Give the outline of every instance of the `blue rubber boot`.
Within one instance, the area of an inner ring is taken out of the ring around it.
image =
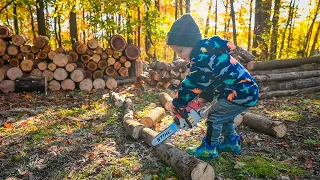
[[[219,144],[219,148],[218,146],[219,151],[224,152],[231,152],[235,154],[240,154],[241,152],[241,140],[240,136],[236,135],[238,136],[234,136],[233,138],[225,137],[223,141]]]
[[[202,144],[198,147],[191,147],[187,149],[187,152],[191,155],[196,156],[194,157],[208,159],[214,158],[219,156],[218,147],[219,143],[214,144],[216,145],[210,146],[207,142],[207,141],[205,137],[203,137],[202,140]]]

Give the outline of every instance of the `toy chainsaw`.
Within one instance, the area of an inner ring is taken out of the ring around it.
[[[202,119],[203,115],[207,112],[210,107],[210,106],[202,111],[200,106],[197,102],[193,101],[191,101],[186,108],[182,110],[178,110],[178,112],[175,116],[174,118],[174,122],[171,124],[164,130],[157,135],[152,141],[152,146],[156,146],[160,144],[175,133],[181,129],[187,130],[193,127]]]

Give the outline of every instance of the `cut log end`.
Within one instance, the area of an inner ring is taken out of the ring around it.
[[[120,51],[124,50],[126,46],[126,42],[124,38],[122,36],[118,35],[115,35],[111,37],[110,42],[110,46],[111,46],[113,50]]]

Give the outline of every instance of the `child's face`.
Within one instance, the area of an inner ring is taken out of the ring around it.
[[[173,45],[170,45],[170,46],[177,54],[177,55],[187,61],[190,61],[190,54],[193,48],[194,47],[185,47]]]

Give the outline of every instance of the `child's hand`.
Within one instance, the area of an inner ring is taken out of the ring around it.
[[[236,48],[234,44],[232,42],[228,42],[227,45],[231,52],[234,52],[235,48]]]
[[[206,99],[200,98],[199,99],[198,97],[197,102],[200,106],[200,107],[204,104],[205,100]]]

